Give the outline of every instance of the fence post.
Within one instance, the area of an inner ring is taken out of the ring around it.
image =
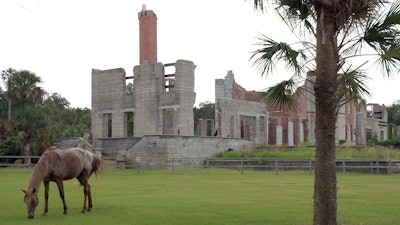
[[[344,159],[343,158],[342,165],[343,168],[341,169],[343,170],[343,174],[346,174],[346,163]]]
[[[173,157],[172,159],[172,175],[174,175],[174,166],[175,168],[174,161],[175,161]]]
[[[377,159],[376,162],[377,174],[379,174],[379,159]]]
[[[278,161],[276,159],[275,162],[275,175],[276,175],[278,171],[278,167],[277,169],[278,165]]]
[[[30,172],[32,160],[31,156],[30,155],[26,158],[28,159],[27,168],[28,172]]]
[[[371,174],[373,174],[373,162],[372,158],[370,162],[371,170]]]
[[[392,172],[392,168],[391,161],[389,158],[389,162],[388,169],[387,168],[388,172],[386,173],[391,174]]]
[[[312,159],[309,159],[309,173],[311,176],[312,172]]]
[[[209,160],[208,158],[206,162],[207,174],[209,173]]]
[[[137,165],[136,168],[136,172],[138,176],[140,173],[141,161],[140,157],[136,157],[135,161]]]
[[[241,173],[243,176],[243,165],[244,167],[243,158],[241,161]]]

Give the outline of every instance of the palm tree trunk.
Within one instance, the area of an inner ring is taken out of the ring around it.
[[[11,99],[8,99],[8,117],[7,117],[10,122],[11,119],[11,115],[12,101]]]
[[[30,148],[31,144],[26,132],[24,131],[18,131],[18,135],[20,139],[21,144],[21,148],[23,152],[25,157],[24,162],[26,164],[31,164],[30,152]]]
[[[317,51],[316,60],[317,65],[316,74],[317,76],[314,88],[316,105],[316,120],[315,124],[316,144],[316,157],[314,192],[314,212],[313,223],[316,225],[337,225],[337,190],[335,144],[335,128],[337,116],[337,101],[336,97],[337,85],[337,46],[335,34],[336,28],[335,21],[328,18],[336,18],[329,15],[329,9],[318,7],[316,2],[316,8],[318,13],[317,38]]]

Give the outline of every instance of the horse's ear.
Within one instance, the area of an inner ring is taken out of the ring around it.
[[[36,189],[35,187],[32,191],[32,194],[35,194],[36,193]]]
[[[26,193],[26,190],[21,189],[22,192],[25,193]]]

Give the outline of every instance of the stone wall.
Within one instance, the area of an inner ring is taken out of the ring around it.
[[[245,138],[254,140],[256,144],[267,144],[268,135],[268,115],[264,104],[254,102],[250,102],[238,100],[226,99],[221,98],[217,99],[216,106],[216,120],[218,124],[216,125],[217,133],[217,137]]]
[[[127,154],[128,149],[136,143],[142,139],[140,138],[104,138],[96,140],[96,147],[94,151],[101,153],[102,156],[108,156],[112,157],[119,156],[126,156]]]
[[[126,132],[125,113],[134,111],[134,107],[135,103],[133,97],[125,94],[126,82],[125,84],[126,76],[125,70],[121,68],[116,69],[102,70],[92,69],[92,112],[91,116],[92,136],[94,139],[99,138],[110,137],[119,138],[126,137]],[[113,129],[109,137],[109,125]],[[109,114],[111,118],[107,118]]]
[[[239,85],[235,83],[233,71],[228,71],[228,72],[224,79],[215,79],[215,120],[216,136],[221,137],[226,137],[250,139],[255,141],[255,144],[260,145],[267,144],[268,140],[268,115],[265,103],[260,103],[258,93],[254,92],[249,92]]]
[[[128,164],[136,164],[136,158],[140,158],[142,166],[151,165],[163,165],[160,162],[168,163],[168,159],[190,158],[193,159],[194,166],[202,163],[203,159],[209,158],[215,156],[217,153],[231,149],[238,150],[249,150],[254,148],[254,141],[250,140],[229,138],[203,137],[168,135],[145,135],[127,151]]]
[[[159,110],[160,104],[160,98],[163,91],[164,83],[164,68],[162,63],[152,63],[147,61],[139,65],[134,67],[134,90],[135,110],[134,133],[134,137],[140,137],[147,134],[162,134],[162,122],[160,119],[161,116]]]
[[[195,66],[193,62],[184,60],[179,60],[174,63],[167,64],[175,69],[174,74],[165,74],[165,65],[148,61],[143,62],[141,65],[134,67],[134,80],[133,84],[134,88],[133,95],[126,95],[126,75],[124,69],[100,70],[92,69],[92,134],[94,140],[101,138],[123,138],[127,137],[128,114],[133,116],[133,137],[140,137],[147,135],[159,135],[163,134],[174,135],[194,135],[194,125],[193,106],[195,102],[194,81],[194,72]]]
[[[166,75],[164,65],[160,63],[143,62],[140,66],[135,66],[134,71],[134,90],[135,106],[135,115],[134,136],[139,137],[146,135],[159,135],[163,134],[174,135],[194,135],[193,105],[195,101],[194,82],[194,72],[195,66],[193,62],[184,60],[179,60],[175,63],[168,65],[174,67],[176,73]]]

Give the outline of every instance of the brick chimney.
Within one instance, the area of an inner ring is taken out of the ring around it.
[[[155,13],[151,10],[147,10],[145,4],[142,5],[142,11],[138,13],[139,25],[139,32],[140,38],[139,36],[140,48],[140,64],[145,61],[157,62],[157,17]]]

